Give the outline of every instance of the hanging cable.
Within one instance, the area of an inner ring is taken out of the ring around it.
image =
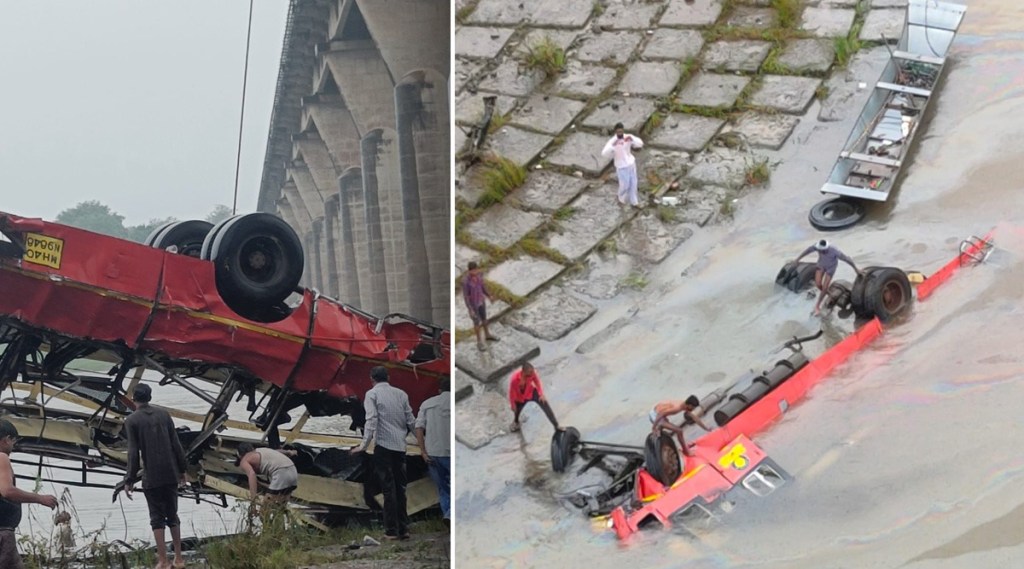
[[[252,15],[254,0],[250,0],[244,67],[239,130],[236,160],[236,167],[233,198],[232,215],[237,214],[237,205],[239,176],[244,117],[245,99],[247,83],[247,76],[250,48]]]

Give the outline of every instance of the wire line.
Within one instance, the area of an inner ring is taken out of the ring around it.
[[[232,215],[237,214],[238,183],[239,179],[241,151],[244,121],[245,98],[246,92],[248,67],[250,50],[251,30],[252,17],[254,0],[250,0],[248,23],[243,78],[240,119],[236,161],[236,167],[233,198]]]

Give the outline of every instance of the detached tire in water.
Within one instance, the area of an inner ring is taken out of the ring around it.
[[[801,262],[799,263],[789,262],[781,268],[774,282],[779,285],[784,287],[793,292],[800,292],[814,282],[814,277],[816,270],[816,263]]]
[[[564,431],[556,430],[552,438],[551,445],[551,455],[552,467],[555,472],[561,473],[565,471],[572,462],[575,452],[575,445],[580,441],[580,433],[575,427],[568,427]]]
[[[834,231],[850,227],[861,221],[866,215],[863,203],[859,200],[843,197],[826,199],[812,207],[809,214],[809,220],[812,226],[823,231]]]
[[[645,443],[645,469],[665,486],[671,486],[681,475],[683,470],[679,451],[672,436],[664,433],[657,434],[649,433]]]
[[[304,265],[301,243],[295,231],[278,217],[265,213],[254,213],[226,219],[212,229],[202,247],[208,259],[214,263],[217,288],[221,296],[230,307],[241,315],[265,313],[270,307],[277,306],[295,290],[302,276]]]
[[[905,311],[912,301],[912,290],[908,277],[901,269],[890,267],[873,267],[865,270],[865,276],[859,276],[854,284],[851,296],[853,309],[858,318],[865,319],[877,316],[883,322],[887,321]]]
[[[190,220],[169,223],[162,226],[153,231],[146,240],[145,244],[158,249],[166,249],[172,246],[176,247],[176,253],[196,258],[200,257],[202,247],[206,237],[214,225],[206,221],[200,220]]]

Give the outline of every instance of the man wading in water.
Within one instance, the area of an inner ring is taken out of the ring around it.
[[[852,259],[833,246],[832,247],[827,240],[823,239],[810,246],[801,253],[793,263],[799,263],[801,259],[813,252],[818,252],[817,269],[815,275],[815,283],[820,292],[814,311],[814,315],[819,315],[821,304],[826,295],[828,288],[837,269],[839,260],[843,261],[852,267],[859,276],[863,272],[857,268]]]

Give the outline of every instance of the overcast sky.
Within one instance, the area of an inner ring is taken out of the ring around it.
[[[126,217],[125,225],[142,224],[153,218],[202,218],[218,204],[232,204],[249,1],[243,0],[177,0],[173,2],[109,0],[43,2],[0,0],[0,211],[51,219],[64,209],[88,199],[99,200]],[[287,0],[257,0],[254,6],[238,205],[240,213],[255,210],[288,7]]]

